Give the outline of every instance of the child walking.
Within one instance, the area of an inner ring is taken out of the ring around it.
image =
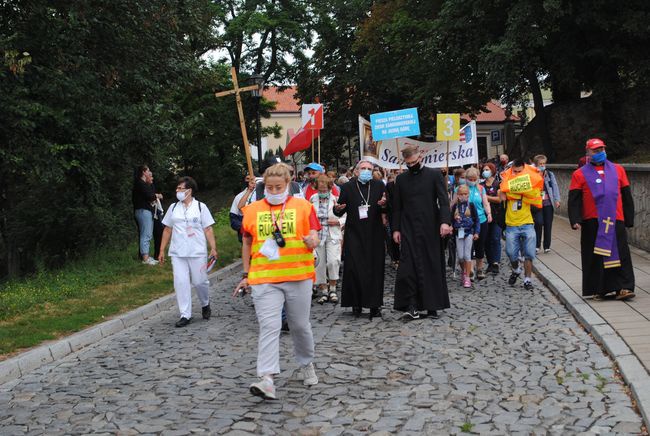
[[[466,288],[471,288],[471,281],[470,277],[471,271],[472,247],[474,241],[478,239],[480,231],[480,222],[477,211],[474,205],[469,202],[469,188],[465,185],[460,185],[457,189],[457,202],[452,206],[453,224],[456,239],[457,259],[461,267],[461,285]]]

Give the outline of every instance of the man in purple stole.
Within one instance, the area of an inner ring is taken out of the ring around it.
[[[601,299],[611,293],[615,293],[615,298],[621,300],[629,299],[634,297],[635,280],[627,238],[626,227],[634,227],[634,205],[629,182],[624,168],[607,160],[605,144],[602,140],[595,138],[587,141],[586,152],[588,163],[575,171],[571,180],[568,205],[569,217],[572,228],[581,230],[581,248],[583,283],[582,295]]]

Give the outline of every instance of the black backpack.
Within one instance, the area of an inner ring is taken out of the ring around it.
[[[264,194],[265,186],[263,182],[261,182],[256,184],[256,200],[262,200],[265,196]],[[297,182],[292,181],[290,184],[290,190],[289,195],[294,196],[302,193],[300,186]]]

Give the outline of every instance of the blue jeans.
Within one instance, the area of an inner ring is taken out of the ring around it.
[[[533,223],[519,226],[506,226],[505,235],[506,233],[506,253],[510,261],[514,262],[518,260],[521,252],[525,260],[532,260],[535,258],[536,236]]]
[[[501,252],[502,248],[501,243],[501,236],[502,230],[500,226],[494,221],[488,224],[488,231],[486,249],[486,255],[488,264],[500,263],[501,258]]]
[[[146,209],[136,209],[134,212],[136,220],[138,224],[139,230],[139,242],[140,252],[141,256],[149,255],[150,243],[153,236],[153,215],[151,211]]]

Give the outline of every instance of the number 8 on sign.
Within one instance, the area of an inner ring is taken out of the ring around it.
[[[437,114],[437,128],[436,141],[441,141],[460,140],[460,114]]]

